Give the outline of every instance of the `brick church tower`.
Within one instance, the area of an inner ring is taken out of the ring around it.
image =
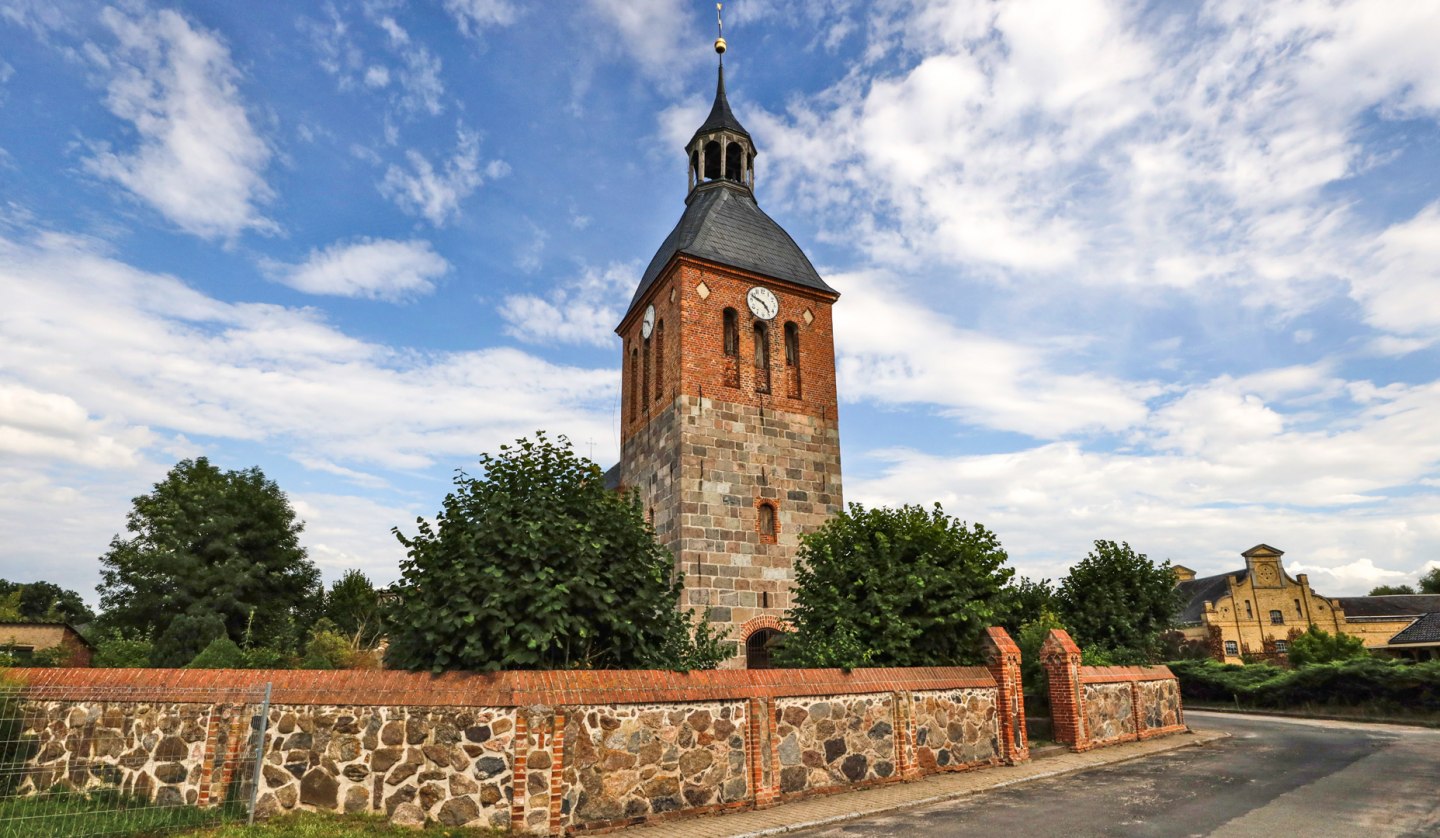
[[[789,606],[799,534],[813,530],[842,508],[840,453],[831,308],[839,296],[819,275],[793,239],[758,207],[754,196],[756,148],[726,101],[722,59],[713,108],[685,148],[689,186],[685,212],[649,264],[616,331],[624,343],[619,485],[638,490],[662,544],[672,549],[685,581],[681,607],[698,609],[737,645],[732,667],[768,665],[768,644]],[[724,54],[724,38],[716,41],[716,52]]]

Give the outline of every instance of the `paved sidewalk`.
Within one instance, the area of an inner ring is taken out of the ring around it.
[[[1066,751],[1041,757],[1026,764],[955,773],[931,775],[923,779],[804,799],[762,810],[691,818],[623,830],[617,834],[639,838],[744,838],[774,835],[909,807],[938,802],[992,789],[1135,759],[1183,747],[1201,745],[1228,737],[1224,732],[1195,730],[1189,733],[1108,747],[1078,754]]]

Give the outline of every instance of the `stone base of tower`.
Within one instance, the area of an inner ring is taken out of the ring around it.
[[[744,667],[744,644],[751,631],[778,626],[791,604],[795,559],[801,534],[815,530],[842,508],[838,423],[834,419],[681,394],[623,446],[622,484],[637,489],[656,527],[658,539],[674,553],[685,584],[680,607],[699,611],[713,624],[728,632],[736,653],[728,665]]]

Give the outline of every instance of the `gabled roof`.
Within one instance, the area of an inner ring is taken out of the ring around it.
[[[1217,602],[1228,593],[1227,579],[1233,579],[1238,584],[1246,578],[1247,570],[1233,572],[1179,582],[1176,587],[1184,603],[1178,621],[1182,623],[1200,623],[1204,612],[1204,603],[1208,601],[1213,603]]]
[[[1261,543],[1242,553],[1242,556],[1248,558],[1259,556],[1267,557],[1272,556],[1278,557],[1283,555],[1283,551],[1266,544]]]
[[[1425,614],[1409,626],[1394,636],[1389,641],[1389,645],[1424,644],[1440,644],[1440,612]]]
[[[802,250],[784,230],[758,207],[749,189],[739,184],[723,181],[711,181],[696,188],[689,196],[685,212],[650,262],[627,309],[627,315],[634,309],[674,256],[684,254],[762,275],[839,297],[838,293],[825,283]]]
[[[1440,595],[1425,595],[1399,595],[1348,597],[1338,598],[1338,602],[1343,609],[1347,618],[1362,617],[1395,617],[1416,616],[1432,612],[1440,612]]]

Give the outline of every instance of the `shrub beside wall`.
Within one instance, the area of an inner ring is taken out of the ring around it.
[[[1334,663],[1308,665],[1290,670],[1266,664],[1239,665],[1223,664],[1211,660],[1171,662],[1170,667],[1179,679],[1183,697],[1191,700],[1233,703],[1260,708],[1283,709],[1310,706],[1358,707],[1387,711],[1440,712],[1440,661],[1413,663],[1370,657]]]

